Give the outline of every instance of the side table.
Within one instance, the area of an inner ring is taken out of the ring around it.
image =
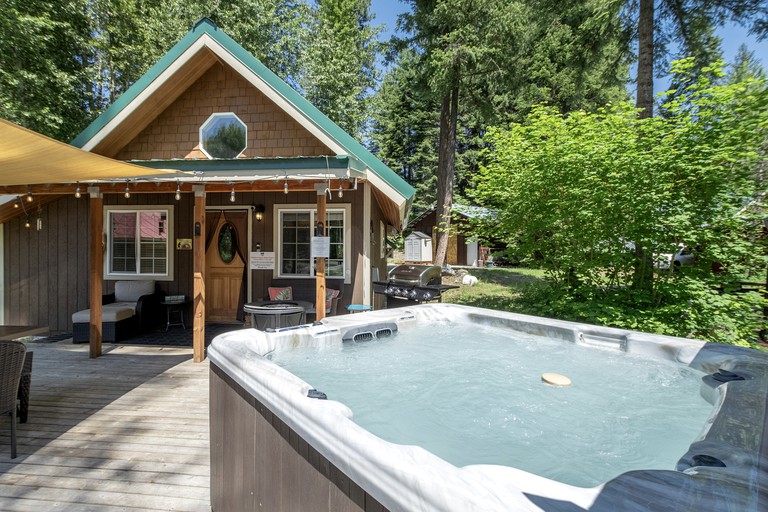
[[[351,313],[364,312],[372,310],[372,306],[368,305],[360,304],[351,304],[346,307],[346,309]]]
[[[186,329],[184,317],[186,306],[192,301],[188,299],[183,300],[169,301],[162,301],[161,303],[166,309],[167,317],[166,332],[170,326],[182,326],[183,329]],[[172,322],[172,315],[178,315],[177,321]]]

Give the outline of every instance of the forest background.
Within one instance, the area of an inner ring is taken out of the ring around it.
[[[416,188],[413,216],[435,205],[439,218],[436,263],[444,262],[454,201],[484,206],[496,213],[475,230],[507,246],[507,258],[544,268],[548,284],[531,291],[519,308],[558,317],[750,345],[765,334],[765,293],[724,294],[746,280],[766,280],[766,163],[768,103],[764,70],[749,48],[741,47],[732,62],[724,63],[718,29],[728,23],[737,24],[761,40],[768,34],[768,4],[763,0],[730,0],[726,2],[653,0],[406,0],[393,37],[382,41],[383,27],[373,20],[370,0],[3,0],[0,12],[0,117],[67,143],[157,61],[203,15],[209,18]],[[697,264],[677,272],[660,272],[658,258],[684,246],[697,250]],[[654,77],[672,76],[669,94],[655,96]],[[688,59],[672,65],[671,50]]]

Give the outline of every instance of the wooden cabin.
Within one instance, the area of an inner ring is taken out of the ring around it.
[[[483,245],[478,237],[472,233],[471,219],[492,215],[487,209],[461,204],[454,204],[452,210],[452,223],[446,256],[446,263],[450,265],[469,266],[485,266],[487,260],[491,250],[487,245]],[[435,207],[433,206],[411,221],[407,227],[414,232],[431,239],[429,246],[431,253],[429,261],[434,261],[434,253],[436,249],[437,216]]]
[[[155,280],[164,294],[193,298],[195,329],[204,329],[204,321],[237,322],[244,302],[265,298],[273,280],[320,281],[320,277],[343,282],[343,305],[354,303],[375,305],[371,282],[372,274],[386,275],[384,232],[405,227],[414,191],[407,183],[206,18],[201,20],[159,61],[71,143],[76,148],[152,171],[149,175],[136,176],[105,173],[103,178],[76,181],[69,177],[51,175],[48,182],[12,186],[0,184],[0,193],[34,198],[21,211],[10,206],[0,208],[2,271],[2,308],[5,324],[45,325],[54,331],[72,330],[72,312],[100,307],[95,297],[113,291],[116,280]],[[325,235],[328,257],[316,264],[311,256],[313,235]],[[202,358],[202,342],[195,331],[196,359]],[[40,154],[39,165],[45,165],[45,154]]]

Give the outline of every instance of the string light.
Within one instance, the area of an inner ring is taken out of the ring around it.
[[[180,184],[177,180],[177,188],[175,194],[175,198],[178,202],[181,198],[181,195]]]
[[[31,202],[33,201],[33,197],[31,192],[28,192],[27,197],[26,195],[27,202]]]
[[[131,197],[130,189],[129,188],[129,183],[127,179],[126,181],[126,185],[124,195],[125,198],[127,199]]]
[[[19,207],[20,209],[20,203],[18,198],[17,196],[17,199],[14,203],[14,208],[18,209]]]
[[[343,197],[343,189],[340,183],[338,190],[338,197],[341,198]]]
[[[288,183],[286,179],[284,182],[283,192],[287,195],[289,191],[288,188]]]
[[[75,198],[77,198],[77,199],[81,198],[81,189],[78,182],[75,193]]]
[[[27,217],[24,226],[25,228],[29,229],[31,225],[29,219],[29,217]]]
[[[236,199],[235,196],[235,190],[233,185],[230,196],[230,202],[232,202],[234,203]]]

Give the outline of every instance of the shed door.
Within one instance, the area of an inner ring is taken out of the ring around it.
[[[206,253],[206,320],[214,322],[237,322],[238,304],[241,292],[244,263],[238,254],[237,243],[246,243],[238,240],[234,226],[221,215],[213,239]]]
[[[418,240],[414,239],[405,239],[405,261],[418,261],[418,248],[419,250]]]

